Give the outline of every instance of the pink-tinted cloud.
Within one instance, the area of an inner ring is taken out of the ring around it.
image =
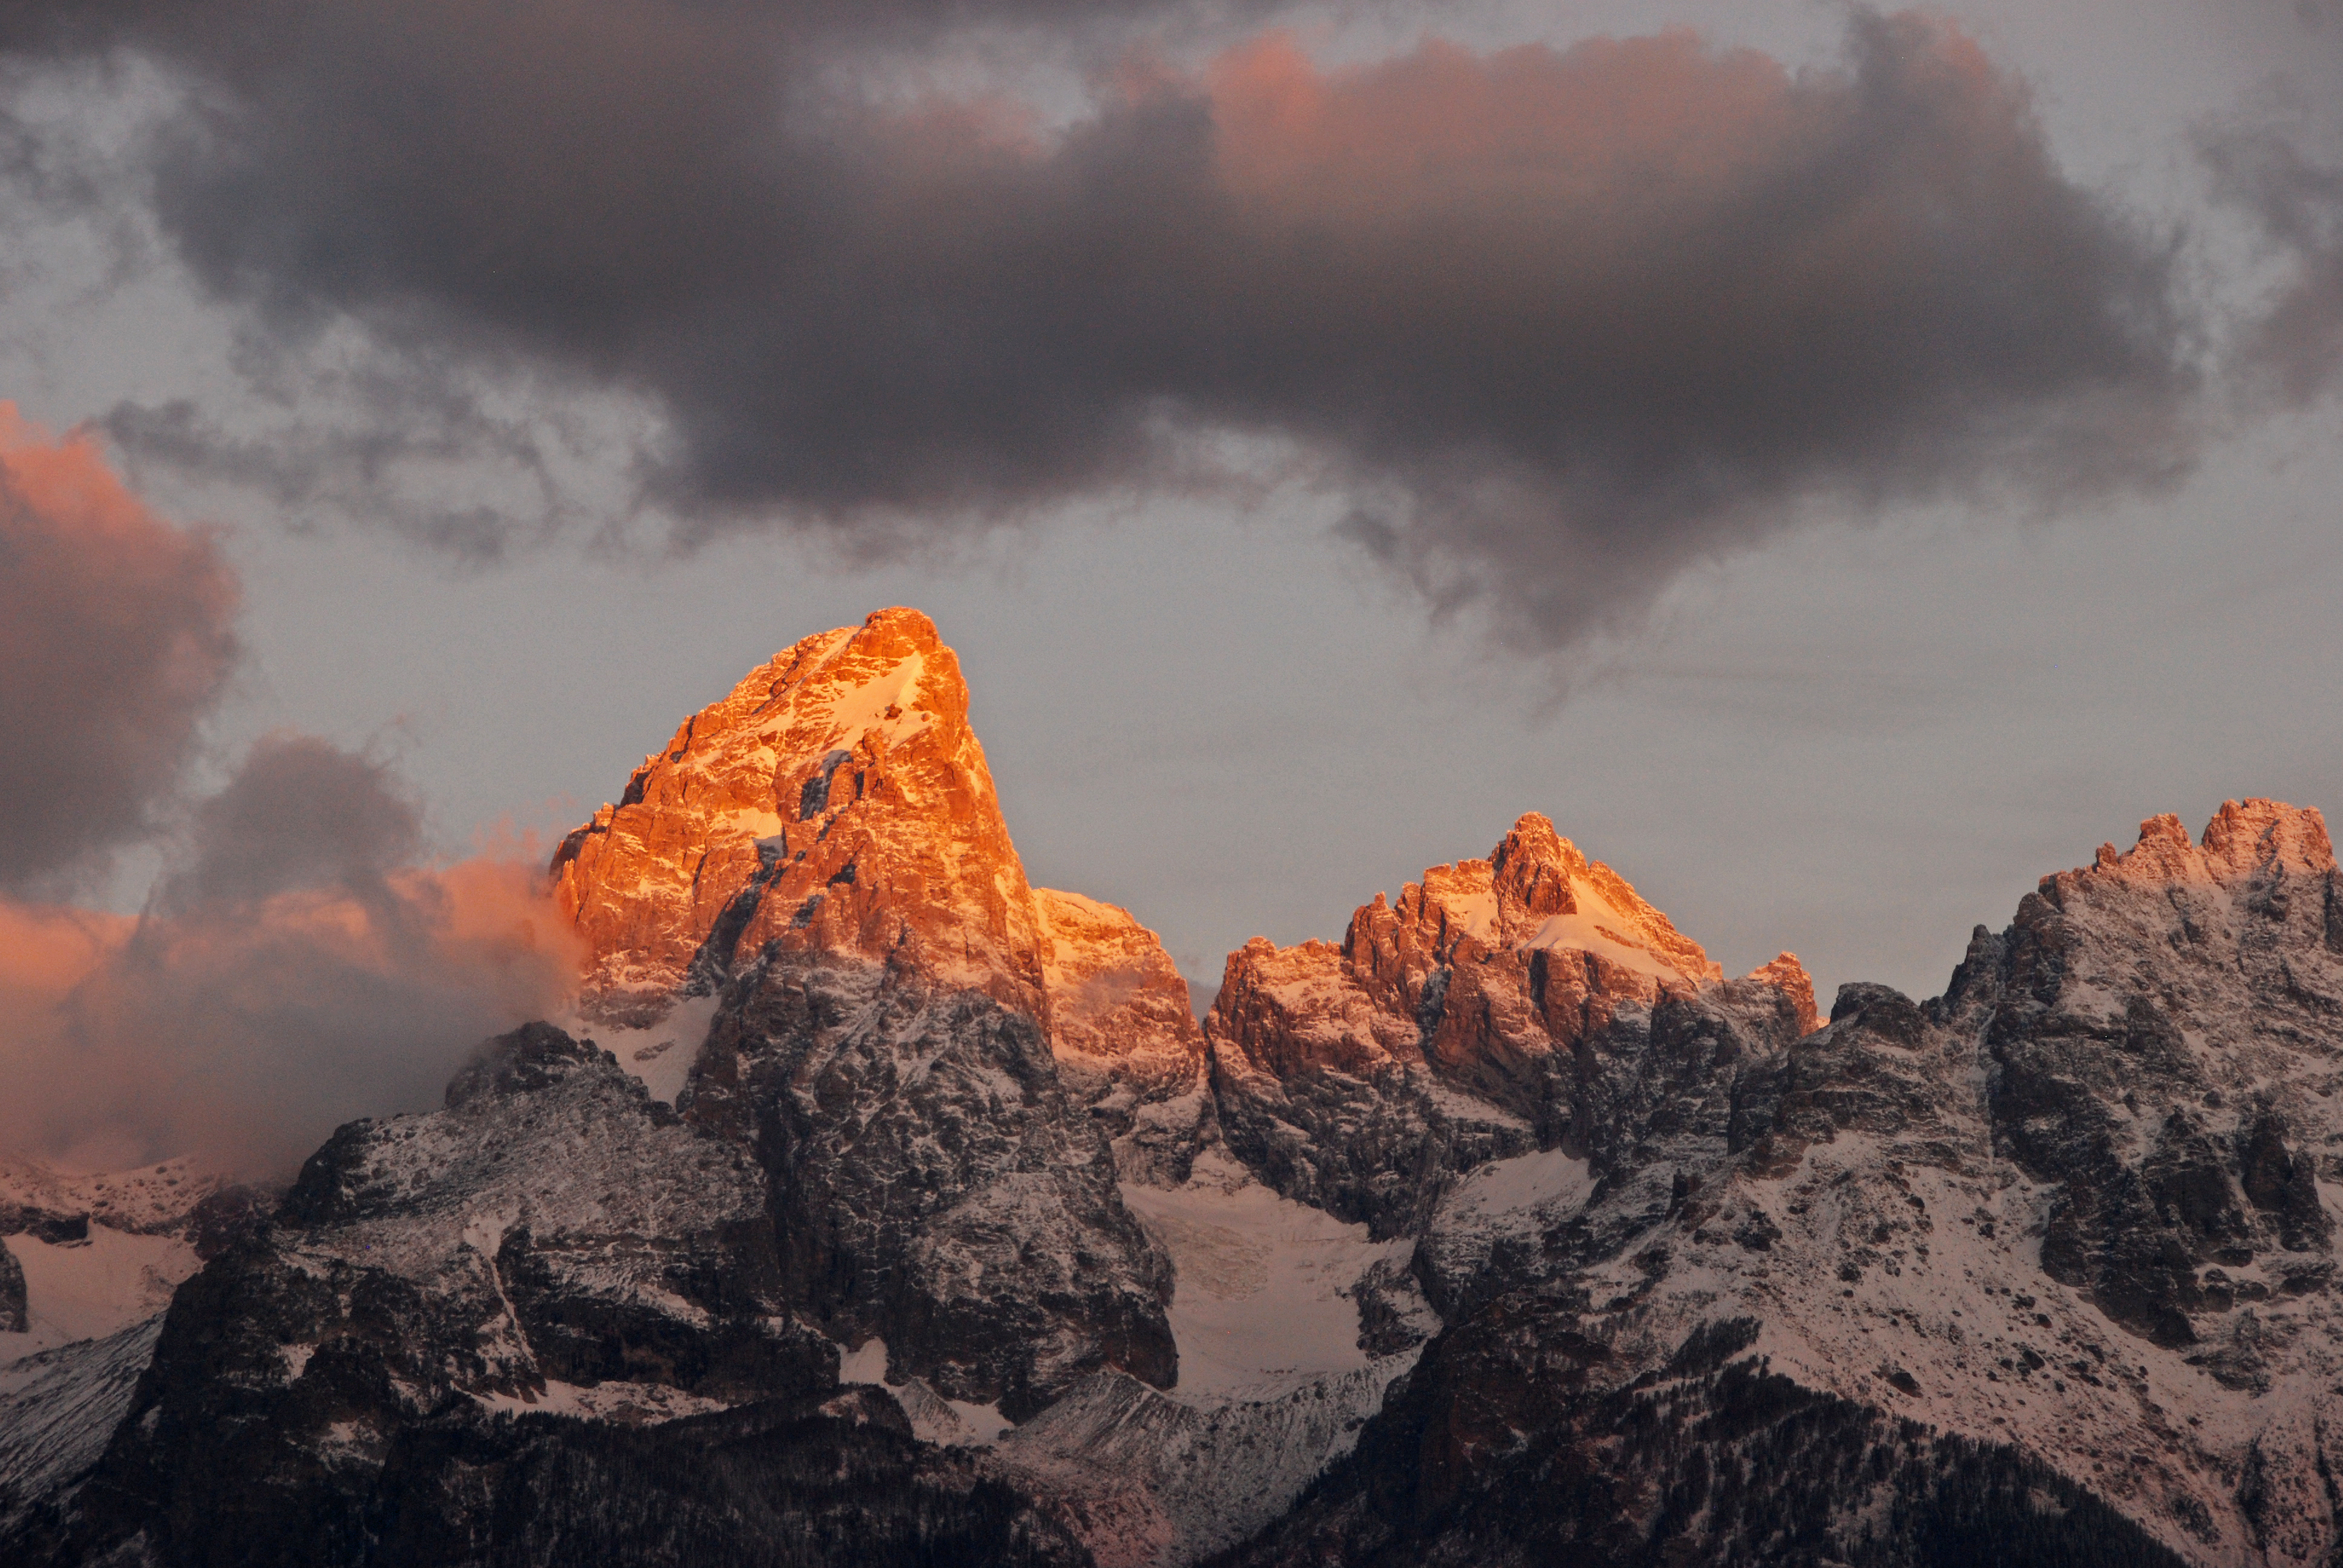
[[[1584,204],[1601,203],[1634,226],[1635,206],[1619,198],[1640,187],[1654,214],[1720,199],[1796,154],[1792,144],[1827,129],[1827,117],[1779,62],[1751,49],[1715,53],[1691,29],[1676,28],[1645,38],[1590,40],[1564,50],[1530,45],[1483,55],[1433,38],[1405,55],[1332,72],[1319,69],[1287,33],[1269,34],[1221,55],[1207,71],[1220,171],[1233,190],[1263,206],[1261,216],[1309,224],[1336,218],[1362,228],[1514,214],[1550,232],[1548,243],[1604,239],[1554,222]],[[1976,69],[1974,49],[1955,36],[1944,45]]]
[[[434,868],[404,863],[420,843],[413,803],[380,765],[306,737],[278,736],[263,742],[223,793],[198,807],[187,854],[143,919],[0,902],[0,1149],[39,1153],[69,1165],[100,1169],[191,1151],[258,1174],[287,1170],[342,1120],[434,1104],[450,1070],[481,1038],[558,1009],[580,961],[572,936],[542,894],[541,857],[519,849]]]
[[[0,1017],[22,1028],[46,1018],[62,1000],[122,948],[136,922],[128,917],[54,905],[22,903],[0,898]],[[9,1081],[21,1091],[24,1081],[12,1075]]]
[[[235,659],[236,579],[213,540],[160,519],[118,482],[86,434],[58,440],[21,417],[14,405],[0,401],[0,889],[71,875],[114,848],[151,832],[155,806],[173,790],[201,720],[223,690]]]

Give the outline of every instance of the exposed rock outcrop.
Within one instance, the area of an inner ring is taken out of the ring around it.
[[[1044,970],[1051,1042],[1065,1085],[1109,1133],[1122,1176],[1154,1186],[1176,1186],[1188,1180],[1195,1154],[1215,1132],[1203,1035],[1194,1016],[1186,982],[1156,937],[1125,910],[1075,894],[1035,890],[1048,945]]]
[[[1002,819],[980,746],[967,721],[968,695],[955,656],[919,611],[890,608],[854,627],[804,638],[689,719],[635,771],[621,799],[568,835],[554,858],[555,897],[588,943],[588,1006],[614,1020],[662,1011],[680,988],[719,984],[740,959],[776,950],[854,953],[884,963],[907,943],[933,980],[980,990],[1039,1018],[1043,1012],[1041,934],[1031,895]]]
[[[2343,965],[2331,940],[2339,876],[2321,818],[2264,800],[2226,804],[2196,846],[2170,816],[2143,822],[2137,846],[2121,855],[2104,846],[2094,866],[2046,878],[2000,939],[1980,934],[1945,1001],[1948,1019],[1981,1031],[1994,1067],[1993,1106],[1998,1139],[2026,1172],[2056,1191],[2046,1217],[2042,1263],[2054,1279],[2084,1291],[2113,1319],[2164,1345],[2191,1345],[2240,1303],[2322,1291],[2333,1274],[2332,1226],[2318,1190],[2318,1163],[2343,1128],[2332,1101],[2343,1064]]]
[[[999,807],[955,655],[918,611],[896,608],[798,643],[689,721],[635,772],[621,799],[568,836],[553,860],[556,899],[588,944],[582,1010],[588,1020],[640,1025],[662,1017],[681,995],[714,992],[734,973],[777,955],[818,955],[829,964],[858,959],[937,987],[975,990],[1035,1021],[1063,1065],[1068,1086],[1140,1179],[1182,1181],[1204,1131],[1203,1040],[1190,1010],[1185,985],[1153,934],[1114,906],[1029,886]]]

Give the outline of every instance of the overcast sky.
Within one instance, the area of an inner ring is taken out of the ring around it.
[[[1977,922],[2001,927],[2033,882],[2167,809],[2197,827],[2228,796],[2342,805],[2343,406],[2343,14],[2298,0],[1972,1],[1912,15],[1823,4],[1268,5],[592,0],[588,5],[121,0],[0,19],[6,251],[0,257],[0,383],[36,457],[71,430],[126,487],[100,528],[25,464],[0,491],[10,737],[12,796],[60,801],[0,834],[0,877],[24,910],[144,910],[176,955],[253,900],[325,890],[395,930],[488,897],[413,879],[581,820],[679,721],[782,646],[890,603],[925,608],[953,646],[1031,877],[1130,906],[1204,988],[1247,936],[1338,938],[1352,908],[1543,811],[1738,972],[1795,950],[1823,990],[1861,978],[1934,995]],[[390,940],[350,1004],[377,1020],[356,1068],[321,1043],[284,1138],[422,1092],[452,1046],[402,1048],[396,990],[443,962]],[[8,1137],[91,1161],[216,1131],[213,1121],[18,1118]],[[272,1084],[349,1010],[286,1019],[235,1008],[206,1050]],[[458,1033],[536,994],[502,967],[477,996],[433,981],[412,1028]],[[12,1022],[23,1074],[155,1013],[95,1004],[68,1030]],[[119,1059],[106,1092],[128,1105],[145,1057]],[[124,625],[178,628],[169,648],[125,640]]]

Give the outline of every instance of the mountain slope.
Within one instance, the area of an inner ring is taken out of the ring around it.
[[[823,1332],[850,1345],[883,1340],[896,1379],[917,1378],[940,1396],[1022,1415],[1081,1375],[1111,1366],[1166,1385],[1176,1376],[1176,1352],[1162,1313],[1171,1286],[1163,1260],[1121,1204],[1109,1131],[1060,1081],[1051,1044],[1052,1019],[1110,1015],[1122,1060],[1154,1071],[1202,1058],[1183,1008],[1159,1050],[1163,1017],[1085,1000],[1108,977],[1083,972],[1054,1004],[1049,987],[1056,945],[1003,823],[955,658],[923,615],[900,608],[799,643],[689,721],[631,779],[623,800],[573,833],[554,859],[558,898],[589,944],[585,1010],[643,1020],[700,991],[720,999],[677,1103],[694,1124],[719,1130],[761,1162],[788,1295]],[[1172,972],[1152,937],[1100,905],[1087,930],[1114,929],[1134,962]],[[1111,1070],[1097,1073],[1096,1096],[1112,1093]]]
[[[1044,926],[1000,819],[951,655],[914,612],[882,612],[864,627],[808,640],[699,719],[556,859],[564,899],[590,946],[580,1010],[615,1026],[670,1021],[697,992],[709,1021],[669,1100],[652,1099],[639,1064],[544,1024],[499,1039],[450,1084],[444,1111],[346,1126],[314,1157],[264,1231],[216,1258],[176,1295],[126,1418],[92,1473],[42,1501],[28,1538],[58,1562],[130,1548],[192,1562],[236,1546],[248,1561],[362,1561],[418,1433],[459,1432],[462,1446],[518,1442],[478,1425],[501,1412],[546,1405],[590,1420],[660,1423],[777,1402],[799,1421],[837,1399],[840,1347],[879,1347],[903,1398],[1029,1414],[1081,1378],[1108,1370],[1168,1384],[1177,1376],[1166,1260],[1121,1203],[1107,1121],[1066,1094],[1051,1046]],[[1201,1038],[1182,1010],[1160,1050],[1161,973],[1124,987],[1117,964],[1091,964],[1063,1011],[1106,1058],[1146,1063],[1151,1091],[1182,1071],[1200,1077]],[[1092,906],[1081,935],[1146,967],[1161,948],[1119,912]]]

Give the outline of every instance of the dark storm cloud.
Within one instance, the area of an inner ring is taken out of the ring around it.
[[[0,402],[0,890],[65,876],[153,830],[156,808],[172,794],[200,721],[221,694],[235,662],[236,579],[212,540],[159,520],[116,482],[89,439],[52,440]]]
[[[2190,334],[2173,306],[2167,251],[2060,175],[2019,85],[1941,23],[1855,12],[1839,65],[1801,73],[1683,35],[1477,55],[1434,43],[1380,64],[1322,72],[1275,35],[1237,47],[1195,75],[1128,60],[1071,126],[1046,129],[1005,102],[874,104],[839,89],[840,50],[937,25],[1049,15],[1046,5],[799,9],[647,1],[297,5],[246,1],[86,14],[38,46],[90,48],[94,37],[171,62],[194,105],[155,148],[156,209],[198,276],[285,335],[355,317],[413,366],[499,364],[648,395],[669,424],[639,468],[644,495],[693,538],[777,522],[882,539],[1099,489],[1179,484],[1211,467],[1213,434],[1272,437],[1356,503],[1347,532],[1446,603],[1483,602],[1517,636],[1555,645],[1638,608],[1688,561],[1758,540],[1806,510],[1995,491],[2038,506],[2167,479],[2189,460]]]
[[[181,869],[136,921],[0,900],[0,1071],[12,1089],[0,1109],[0,1147],[37,1151],[87,1169],[136,1163],[189,1151],[256,1172],[281,1171],[350,1116],[432,1105],[454,1064],[481,1038],[557,1007],[575,974],[577,953],[542,892],[535,860],[488,857],[433,869],[413,864],[421,839],[414,800],[383,766],[310,737],[278,736],[259,744],[224,791],[196,808]]]

